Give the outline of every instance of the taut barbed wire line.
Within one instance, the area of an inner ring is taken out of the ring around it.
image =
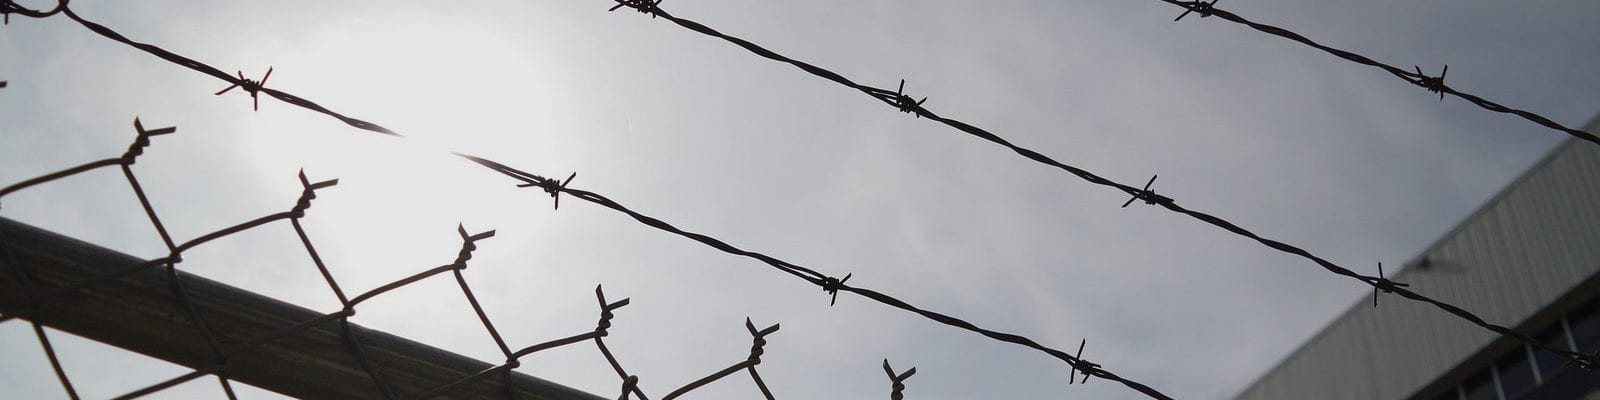
[[[1414,66],[1412,71],[1384,63],[1356,53],[1327,46],[1316,42],[1302,35],[1284,28],[1252,21],[1231,12],[1217,8],[1216,3],[1220,0],[1203,1],[1159,0],[1186,9],[1174,21],[1180,20],[1191,13],[1197,14],[1202,17],[1216,16],[1225,20],[1247,26],[1258,31],[1300,43],[1351,62],[1378,68],[1410,83],[1439,94],[1441,101],[1446,94],[1460,98],[1489,111],[1514,115],[1543,126],[1595,144],[1600,144],[1600,137],[1585,131],[1568,127],[1536,113],[1506,106],[1472,94],[1460,91],[1445,84],[1444,80],[1449,67],[1445,65],[1438,76],[1426,75],[1419,66]]]
[[[1148,396],[1159,399],[1172,399],[1169,396],[1147,385],[1118,375],[1102,368],[1097,364],[1042,344],[1025,336],[997,331],[981,327],[959,318],[920,308],[897,298],[868,288],[846,285],[851,274],[841,279],[819,273],[811,269],[758,252],[742,249],[710,236],[681,229],[659,219],[640,213],[597,193],[567,187],[563,182],[518,170],[494,161],[460,153],[455,153],[521,182],[520,187],[539,187],[554,196],[565,193],[604,207],[623,213],[648,226],[696,241],[727,253],[755,259],[820,287],[832,297],[841,291],[857,294],[880,303],[919,315],[936,322],[976,333],[992,339],[1024,346],[1045,353],[1066,363],[1075,371],[1117,382]]]
[[[64,0],[58,2],[56,7],[46,11],[40,11],[28,9],[9,0],[0,1],[0,12],[15,13],[33,18],[45,18],[58,14],[64,14],[88,29],[108,38],[150,53],[171,62],[220,79],[227,82],[231,85],[215,94],[221,95],[236,87],[248,93],[254,101],[258,101],[258,95],[264,93],[281,101],[314,111],[337,119],[355,128],[396,136],[401,136],[385,127],[362,120],[348,117],[328,109],[314,102],[283,92],[263,87],[266,77],[258,81],[245,78],[242,72],[230,75],[221,70],[152,45],[134,41],[111,29],[80,17],[68,6],[68,2]],[[270,75],[271,71],[270,66],[266,75]]]
[[[25,307],[0,307],[0,323],[15,319],[28,319],[64,390],[75,400],[79,397],[45,332],[43,311],[49,302],[75,296],[79,291],[116,281],[157,266],[163,267],[169,290],[204,338],[213,360],[185,374],[120,395],[117,399],[130,399],[152,394],[207,375],[215,375],[228,399],[236,398],[229,374],[234,356],[326,323],[337,322],[345,349],[353,356],[383,399],[428,399],[446,395],[463,386],[494,376],[500,377],[506,400],[518,397],[510,372],[521,365],[521,359],[537,352],[592,340],[622,382],[621,398],[650,399],[638,385],[639,377],[626,372],[604,342],[616,310],[631,303],[629,299],[608,302],[601,286],[594,288],[601,314],[595,328],[588,332],[512,350],[491,321],[463,275],[480,241],[495,236],[495,230],[470,235],[462,224],[456,228],[463,243],[453,262],[393,281],[352,297],[346,295],[315,248],[300,221],[316,198],[316,191],[337,185],[338,179],[312,183],[303,172],[298,173],[302,192],[292,208],[212,232],[184,242],[173,242],[130,168],[155,136],[176,133],[175,127],[146,130],[135,118],[136,140],[122,156],[91,162],[0,188],[0,200],[11,193],[105,167],[119,166],[167,248],[168,256],[121,267],[41,293],[33,284],[30,275],[3,232],[0,232],[0,251],[26,296]],[[175,267],[183,261],[182,253],[205,243],[288,219],[314,265],[340,304],[339,310],[255,336],[237,332],[226,344],[198,310]],[[392,382],[384,378],[382,367],[368,356],[350,321],[360,303],[450,271],[473,311],[503,355],[506,362],[418,393],[399,393]],[[746,371],[767,400],[776,398],[757,372],[768,336],[779,330],[777,324],[759,330],[748,317],[745,326],[754,339],[747,359],[673,390],[661,399],[673,399],[741,371]],[[896,387],[904,377],[889,376]],[[898,388],[892,398],[899,398]]]
[[[729,41],[765,57],[797,66],[813,74],[862,91],[902,111],[931,119],[1004,146],[1030,159],[1068,171],[1092,183],[1115,188],[1151,205],[1160,205],[1172,211],[1182,213],[1254,240],[1276,250],[1311,260],[1329,271],[1358,280],[1384,292],[1398,293],[1406,298],[1431,304],[1455,316],[1486,329],[1559,355],[1578,365],[1591,368],[1600,363],[1600,356],[1555,349],[1506,327],[1490,323],[1465,309],[1412,292],[1383,277],[1362,275],[1323,259],[1295,246],[1262,237],[1220,218],[1177,206],[1171,198],[1159,195],[1149,188],[1139,189],[1102,178],[1085,170],[1060,163],[1038,152],[1015,145],[991,133],[960,121],[939,116],[922,107],[923,102],[905,94],[902,80],[900,90],[893,91],[857,84],[836,73],[788,58],[744,40],[723,34],[701,24],[671,16],[655,6],[660,2],[625,1],[618,4],[657,16],[663,16],[684,27]],[[1151,397],[1169,398],[1148,386],[1110,374],[1095,364],[1080,360],[1065,352],[1042,345],[1022,336],[988,330],[945,315],[917,308],[897,299],[872,290],[841,285],[843,280],[821,275],[807,276],[809,269],[734,247],[703,235],[655,226],[707,244],[729,253],[758,259],[776,268],[818,285],[831,294],[844,290],[949,325],[975,332],[994,339],[1030,347],[1063,360],[1075,370],[1119,382]],[[69,17],[98,33],[179,64],[204,72],[218,70],[209,66],[197,67],[186,63],[199,63],[151,45],[134,42],[105,27],[86,20],[63,8]],[[350,119],[287,93],[277,92],[288,102],[344,120],[353,127],[398,136],[395,132],[368,123],[349,123]],[[568,191],[562,183],[538,178],[552,183],[530,184],[524,179],[525,186],[541,186],[554,196],[558,192]],[[259,83],[222,74],[212,74],[232,84],[248,87]],[[641,222],[655,219],[625,211]]]
[[[1025,336],[983,328],[962,319],[917,307],[907,302],[875,290],[844,285],[851,275],[841,279],[820,273],[809,268],[760,253],[739,248],[707,235],[682,230],[660,220],[635,211],[596,193],[565,187],[572,180],[559,181],[520,171],[496,162],[467,154],[454,154],[521,181],[520,187],[539,186],[559,204],[559,193],[567,193],[625,214],[646,225],[702,243],[727,253],[752,258],[818,286],[835,299],[839,291],[854,293],[883,304],[916,314],[939,323],[973,332],[995,340],[1021,345],[1039,351],[1063,361],[1074,371],[1120,383],[1152,398],[1167,399],[1171,397],[1147,385],[1118,375],[1102,368],[1100,364],[1086,361],[1064,351],[1047,346]],[[219,69],[152,45],[134,41],[109,28],[79,16],[64,4],[59,4],[57,9],[46,12],[30,12],[23,15],[42,18],[61,13],[96,33],[182,66],[219,78],[252,94],[265,91],[280,100],[339,119],[356,128],[398,137],[402,135],[376,125],[344,116],[288,93],[262,88],[260,81],[247,80],[241,73],[236,77],[221,73]],[[916,104],[902,94],[905,101]]]
[[[659,7],[661,0],[612,0],[618,3],[611,11],[625,7],[666,20],[689,30],[726,41],[764,58],[788,64],[813,75],[859,91],[901,111],[928,118],[963,132],[1005,147],[1033,161],[1063,170],[1090,183],[1117,189],[1149,205],[1159,205],[1170,211],[1186,215],[1230,232],[1253,240],[1275,250],[1310,260],[1330,272],[1358,280],[1384,292],[1398,294],[1407,299],[1424,302],[1488,330],[1526,343],[1561,356],[1587,369],[1600,368],[1600,356],[1553,348],[1542,342],[1505,326],[1490,323],[1473,313],[1454,305],[1408,290],[1384,277],[1363,275],[1324,259],[1294,245],[1263,237],[1225,219],[1177,205],[1170,197],[1159,195],[1150,187],[1155,177],[1141,189],[1104,178],[1084,169],[1062,163],[1034,150],[1019,146],[991,132],[956,119],[943,117],[924,107],[927,98],[917,99],[904,93],[904,79],[894,91],[856,83],[840,74],[778,53],[741,38],[726,34],[698,22],[674,16]],[[1440,78],[1421,77],[1418,82],[1433,91],[1449,91]],[[1600,140],[1584,138],[1599,144]]]

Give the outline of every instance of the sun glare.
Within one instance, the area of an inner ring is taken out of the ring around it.
[[[279,67],[271,83],[354,117],[365,119],[404,134],[402,139],[351,129],[332,119],[263,98],[261,118],[249,123],[238,123],[242,150],[238,152],[267,181],[281,181],[303,167],[312,180],[340,178],[337,197],[361,207],[337,211],[342,222],[368,227],[408,225],[371,233],[402,249],[430,248],[451,242],[398,234],[394,230],[436,228],[461,222],[486,228],[494,222],[525,213],[531,197],[504,193],[515,182],[452,155],[452,151],[531,147],[528,109],[538,108],[513,88],[545,85],[539,81],[538,67],[508,34],[491,31],[492,27],[445,21],[436,16],[387,15],[365,17],[343,25],[325,27]],[[428,30],[411,29],[426,22]]]

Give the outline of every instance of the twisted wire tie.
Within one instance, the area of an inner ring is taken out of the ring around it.
[[[603,293],[602,286],[597,285],[595,292],[601,308],[600,318],[597,324],[595,331],[599,337],[604,337],[608,335],[607,331],[611,326],[611,320],[614,316],[613,311],[629,304],[630,298],[625,298],[613,303],[607,303]]]
[[[464,225],[458,224],[458,232],[463,240],[463,244],[457,258],[452,265],[458,268],[464,268],[466,262],[472,258],[472,252],[477,248],[475,244],[476,241],[489,238],[495,236],[495,231],[492,230],[474,235],[470,235],[464,230]]]
[[[903,391],[906,387],[903,382],[916,373],[916,368],[914,367],[898,375],[892,369],[887,359],[884,359],[882,366],[891,381],[891,400],[901,400],[904,398]]]
[[[131,165],[135,163],[137,157],[143,154],[144,148],[151,144],[150,137],[174,133],[177,129],[174,127],[168,127],[151,130],[146,130],[142,125],[140,119],[136,117],[133,124],[137,132],[137,135],[135,140],[121,158],[122,165]]]
[[[630,398],[630,394],[636,389],[639,379],[637,375],[629,375],[624,381],[621,388],[622,392],[618,400],[627,400]]]
[[[764,353],[763,346],[767,343],[764,337],[779,330],[779,324],[775,324],[765,329],[757,330],[750,319],[747,316],[746,323],[747,330],[753,337],[753,343],[748,360],[752,366],[760,364],[760,358]]]
[[[315,190],[333,186],[339,183],[337,179],[313,183],[309,181],[302,168],[298,175],[298,177],[303,187],[303,191],[296,204],[290,211],[292,218],[299,218],[303,217],[305,212],[311,205],[311,201],[316,198]]]

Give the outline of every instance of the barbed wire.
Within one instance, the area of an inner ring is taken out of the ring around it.
[[[1600,145],[1600,137],[1584,131],[1568,127],[1535,113],[1506,106],[1472,94],[1460,91],[1445,84],[1444,80],[1448,70],[1448,65],[1444,66],[1439,76],[1430,76],[1423,72],[1419,66],[1414,66],[1412,71],[1377,61],[1369,57],[1318,43],[1302,35],[1284,28],[1252,21],[1231,12],[1214,7],[1218,0],[1205,1],[1159,0],[1186,9],[1174,21],[1180,20],[1191,13],[1197,14],[1201,17],[1217,16],[1221,19],[1247,26],[1258,31],[1306,45],[1351,62],[1378,68],[1400,79],[1439,95],[1441,100],[1447,94],[1460,98],[1488,111],[1514,115],[1548,128],[1565,133],[1573,137]]]
[[[684,230],[664,221],[631,209],[600,194],[564,186],[560,181],[525,172],[494,161],[462,153],[454,153],[519,181],[522,187],[538,187],[548,192],[568,194],[627,215],[637,221],[654,228],[696,241],[726,253],[754,259],[820,287],[831,297],[842,291],[856,294],[883,304],[919,315],[936,322],[976,333],[995,340],[1025,346],[1057,358],[1068,364],[1074,370],[1120,383],[1153,398],[1166,399],[1171,398],[1149,386],[1108,371],[1095,364],[1060,350],[1049,347],[1025,336],[983,328],[962,319],[918,307],[899,299],[872,289],[844,284],[852,275],[840,279],[817,272],[809,268],[754,251],[743,249],[707,235]]]
[[[711,236],[682,230],[663,221],[632,210],[599,194],[567,187],[575,173],[565,181],[559,181],[520,171],[490,160],[462,153],[454,154],[521,181],[520,187],[536,186],[548,193],[558,206],[560,193],[566,193],[625,214],[646,225],[702,243],[727,253],[755,259],[820,287],[834,299],[839,291],[853,293],[886,305],[916,314],[942,324],[970,331],[992,339],[1029,347],[1061,360],[1074,370],[1120,383],[1153,398],[1166,399],[1170,397],[1147,385],[1120,376],[1102,368],[1097,364],[1080,359],[1064,351],[1049,347],[1025,336],[980,327],[962,319],[918,307],[899,299],[872,289],[844,285],[850,276],[840,279],[758,252],[741,249]],[[344,116],[288,93],[259,87],[261,82],[228,75],[216,68],[152,45],[134,41],[109,28],[81,17],[63,4],[59,9],[49,13],[37,13],[46,16],[59,12],[94,32],[171,62],[218,78],[252,93],[250,89],[268,93],[277,99],[339,119],[356,128],[398,137],[402,135],[376,125]]]
[[[1506,327],[1492,324],[1461,308],[1410,291],[1383,277],[1362,275],[1323,259],[1295,246],[1262,237],[1220,218],[1178,206],[1173,199],[1155,194],[1148,185],[1141,189],[1102,178],[1085,170],[1058,162],[1035,151],[1015,145],[994,134],[961,121],[942,117],[923,107],[926,98],[916,100],[904,93],[904,80],[895,92],[858,84],[834,72],[789,58],[739,38],[723,34],[696,22],[672,16],[659,8],[659,1],[619,0],[617,8],[626,7],[671,21],[686,28],[731,42],[763,57],[793,65],[812,74],[861,91],[901,111],[928,118],[1011,149],[1029,159],[1067,171],[1091,183],[1118,189],[1138,200],[1198,219],[1231,232],[1254,240],[1276,250],[1305,258],[1334,273],[1356,279],[1385,292],[1397,293],[1408,299],[1425,302],[1486,329],[1532,344],[1536,347],[1558,354],[1585,368],[1597,366],[1595,356],[1552,348]],[[538,186],[558,200],[558,193],[567,193],[626,214],[645,224],[701,242],[728,253],[754,258],[785,272],[820,286],[832,296],[843,290],[953,326],[975,332],[994,339],[1026,346],[1044,352],[1064,361],[1076,371],[1119,382],[1154,398],[1169,398],[1151,388],[1117,376],[1067,353],[1041,345],[1025,337],[988,330],[949,316],[921,309],[887,295],[868,289],[844,285],[843,281],[760,253],[743,250],[705,235],[680,230],[659,220],[633,211],[597,194],[567,187],[565,183],[522,172],[488,160],[457,153],[462,156],[521,181],[523,186]],[[367,122],[346,117],[311,102],[286,93],[261,87],[261,83],[248,80],[241,74],[230,76],[217,69],[151,45],[135,42],[105,27],[82,18],[62,4],[50,12],[27,14],[47,16],[59,11],[95,32],[175,63],[221,79],[252,93],[263,91],[277,99],[339,119],[356,128],[397,136],[395,132]],[[1428,82],[1430,89],[1443,86],[1440,80]]]
[[[1180,206],[1172,198],[1156,194],[1150,187],[1154,177],[1141,189],[1101,177],[1084,169],[1062,163],[1034,150],[1019,146],[991,132],[956,119],[943,117],[924,107],[927,98],[917,99],[904,93],[905,80],[893,91],[857,83],[836,72],[785,56],[744,39],[723,33],[698,22],[674,16],[659,7],[659,1],[652,3],[633,0],[612,0],[623,6],[666,20],[689,30],[729,42],[764,58],[792,65],[810,74],[862,92],[902,112],[911,113],[920,118],[926,117],[960,131],[1005,147],[1033,161],[1060,169],[1091,183],[1116,189],[1133,197],[1123,207],[1138,199],[1150,205],[1158,205],[1170,211],[1194,218],[1284,253],[1295,255],[1313,262],[1332,273],[1358,280],[1386,293],[1396,293],[1407,299],[1424,302],[1478,326],[1561,356],[1587,369],[1600,368],[1600,357],[1556,348],[1507,327],[1490,323],[1463,308],[1419,294],[1381,276],[1362,275],[1288,243],[1266,238],[1222,218]],[[1416,83],[1436,92],[1450,93],[1471,100],[1480,98],[1455,91],[1442,84],[1442,76],[1435,78],[1422,76],[1419,69]],[[1191,11],[1205,15],[1223,15],[1210,7],[1210,3],[1196,1]],[[1580,137],[1600,144],[1600,139],[1579,131],[1572,131],[1585,135]],[[1520,115],[1532,113],[1516,112]],[[1410,73],[1396,69],[1403,74]]]
[[[123,156],[96,161],[15,183],[0,189],[0,198],[25,189],[105,167],[120,167],[144,210],[170,252],[164,257],[126,266],[43,293],[35,287],[4,233],[0,231],[0,252],[20,283],[29,303],[25,308],[0,310],[0,323],[19,318],[29,320],[60,383],[71,399],[79,398],[42,326],[46,304],[154,267],[163,267],[171,292],[205,340],[215,363],[117,397],[122,400],[141,397],[208,375],[216,376],[228,399],[237,398],[228,375],[231,357],[332,321],[338,322],[346,349],[355,357],[382,397],[389,399],[428,399],[447,394],[461,386],[497,375],[502,377],[507,400],[516,397],[510,371],[521,366],[521,359],[538,352],[592,340],[622,381],[622,398],[650,399],[638,385],[639,376],[627,374],[602,339],[608,335],[614,312],[630,303],[629,299],[608,301],[600,285],[594,289],[600,309],[600,318],[592,331],[511,350],[476,297],[463,274],[477,249],[478,242],[495,236],[495,230],[470,235],[463,225],[456,228],[463,243],[453,262],[393,281],[352,297],[347,296],[326,265],[300,222],[320,190],[338,185],[338,180],[311,182],[302,170],[298,175],[303,191],[289,211],[275,213],[208,233],[182,243],[173,242],[131,169],[153,137],[177,132],[173,127],[147,130],[137,117],[133,123],[138,135]],[[340,304],[341,309],[224,347],[176,273],[184,252],[221,238],[288,219],[306,252]],[[396,393],[380,374],[381,365],[373,362],[352,330],[350,320],[356,313],[358,304],[446,272],[452,274],[471,308],[506,359],[503,363],[413,396]],[[661,399],[673,399],[742,370],[747,372],[767,400],[776,398],[755,369],[761,362],[766,338],[780,329],[777,324],[759,330],[748,317],[744,324],[754,340],[747,359],[677,388]],[[889,377],[898,388],[905,377]],[[899,399],[899,388],[892,397]]]

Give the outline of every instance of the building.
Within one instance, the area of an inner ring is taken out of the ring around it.
[[[1410,289],[1468,310],[1492,322],[1514,328],[1554,347],[1592,353],[1600,347],[1600,145],[1569,139],[1389,278],[1410,285]],[[1414,399],[1418,400],[1543,399],[1600,399],[1600,371],[1588,371],[1566,364],[1564,359],[1515,340],[1502,337],[1424,303],[1391,298],[1375,307],[1364,297],[1325,328],[1240,393],[1236,399]],[[1599,117],[1584,128],[1590,132],[1600,131]]]

